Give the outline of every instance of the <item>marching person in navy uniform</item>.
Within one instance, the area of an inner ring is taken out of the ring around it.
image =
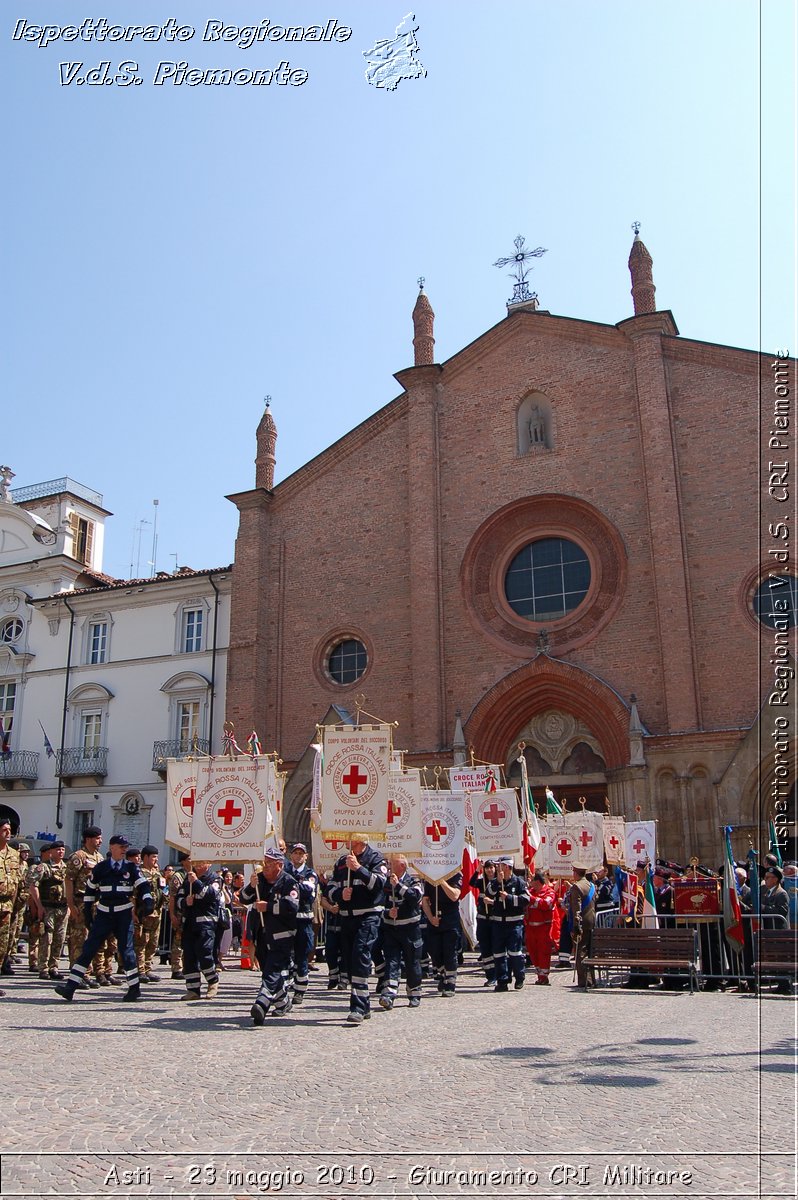
[[[341,976],[340,965],[340,910],[338,905],[328,897],[332,881],[323,876],[320,881],[321,905],[325,915],[324,932],[324,943],[325,959],[328,970],[327,990],[348,990],[348,981]]]
[[[433,969],[438,978],[438,993],[447,999],[455,996],[460,938],[460,917],[459,902],[462,885],[462,872],[457,872],[445,880],[433,885],[425,880],[422,908],[427,920],[425,939]]]
[[[129,842],[123,835],[115,835],[109,840],[110,856],[94,866],[86,884],[84,899],[84,919],[88,934],[82,950],[71,969],[66,981],[55,988],[56,993],[67,1001],[71,1001],[75,992],[81,985],[92,959],[108,938],[113,936],[116,940],[128,986],[122,1000],[135,1001],[141,999],[139,975],[133,941],[133,918],[134,896],[142,914],[152,913],[154,905],[150,884],[138,865],[125,859]],[[96,900],[96,911],[91,915]]]
[[[341,920],[341,970],[351,981],[349,1024],[359,1024],[370,1017],[369,978],[372,962],[372,951],[379,933],[388,871],[384,858],[363,839],[353,838],[349,852],[335,864],[328,899],[339,907]]]
[[[201,976],[204,975],[207,982],[206,998],[211,1000],[218,992],[218,972],[215,953],[216,929],[221,909],[221,887],[219,879],[208,861],[193,861],[178,889],[176,899],[176,907],[183,919],[182,934],[183,966],[186,988],[180,999],[186,1001],[201,1000]]]
[[[506,992],[509,987],[509,980],[512,973],[515,989],[524,987],[525,973],[524,931],[523,918],[530,899],[526,883],[521,876],[514,874],[512,857],[498,859],[497,866],[497,877],[485,890],[490,907],[496,980],[495,992]]]
[[[288,874],[294,878],[299,896],[299,907],[293,946],[294,975],[292,1003],[299,1006],[304,1000],[309,980],[309,959],[314,947],[313,915],[315,902],[319,886],[319,880],[315,871],[307,864],[308,852],[306,846],[301,843],[294,843],[291,848],[289,862],[286,868]]]
[[[477,939],[480,956],[479,963],[486,976],[484,987],[495,983],[495,967],[493,956],[492,927],[489,920],[491,904],[486,901],[486,889],[488,884],[496,879],[496,864],[492,859],[485,859],[481,872],[478,868],[473,874],[469,882],[469,887],[477,891],[477,912],[476,919]]]
[[[239,897],[242,904],[252,906],[256,953],[262,976],[261,984],[250,1012],[255,1026],[263,1026],[268,1011],[277,1016],[286,1015],[290,1010],[292,1001],[288,989],[288,978],[300,904],[300,896],[296,878],[288,871],[283,853],[274,847],[265,851],[261,871],[252,874],[249,885],[240,890]]]
[[[415,1008],[420,1005],[422,976],[421,965],[422,941],[420,927],[423,886],[419,880],[409,874],[407,860],[402,854],[391,857],[382,928],[384,963],[384,987],[379,999],[380,1006],[388,1011],[392,1008],[398,992],[402,961],[405,967],[406,987],[410,1007]]]

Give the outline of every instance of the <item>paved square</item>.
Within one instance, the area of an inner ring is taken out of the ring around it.
[[[571,972],[552,972],[553,986],[494,995],[469,961],[451,1001],[426,992],[420,1009],[372,1010],[372,1020],[357,1028],[345,1025],[348,997],[326,991],[325,969],[312,973],[308,1000],[288,1017],[255,1029],[248,1014],[258,981],[255,973],[227,970],[215,1001],[180,1004],[181,982],[166,980],[149,986],[140,1005],[121,1004],[122,988],[79,993],[70,1006],[54,997],[50,986],[17,968],[0,1006],[5,1052],[2,1064],[3,1195],[306,1196],[779,1196],[794,1195],[794,1001],[787,997],[600,989],[586,994],[573,988]]]

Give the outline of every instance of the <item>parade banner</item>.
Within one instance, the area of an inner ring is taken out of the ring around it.
[[[313,868],[319,873],[329,876],[339,858],[348,851],[348,843],[342,839],[334,839],[326,842],[322,837],[320,827],[315,827],[312,820],[310,833],[311,841],[311,859]]]
[[[569,877],[572,873],[574,861],[578,861],[578,857],[576,852],[577,844],[566,828],[566,816],[550,814],[547,819],[548,850],[548,868],[551,875],[555,877]]]
[[[514,789],[508,788],[490,792],[471,793],[470,798],[473,814],[473,829],[477,854],[480,859],[508,856],[520,857],[522,841],[517,795]]]
[[[656,823],[651,821],[626,822],[625,831],[625,859],[627,867],[633,869],[638,861],[649,861],[653,864],[656,860]]]
[[[166,822],[164,839],[167,844],[179,850],[188,850],[191,840],[191,827],[197,788],[197,760],[186,761],[174,759],[167,759],[167,787]]]
[[[574,841],[573,861],[588,870],[593,870],[603,865],[603,814],[586,809],[565,814],[567,836]]]
[[[474,767],[455,767],[449,768],[450,785],[452,791],[457,792],[469,791],[474,792],[486,791],[495,792],[501,785],[502,772],[500,766],[496,764],[488,764]]]
[[[345,726],[324,728],[324,767],[322,779],[321,811],[322,835],[326,841],[359,837],[367,841],[384,841],[386,834],[388,803],[388,780],[390,765],[390,726]]]
[[[283,835],[283,796],[286,778],[285,774],[278,772],[268,759],[270,768],[268,778],[268,794],[270,814],[270,825],[266,832],[271,835],[272,841],[275,847]]]
[[[413,862],[417,873],[429,882],[434,884],[446,879],[461,869],[465,844],[466,820],[464,797],[461,793],[422,790],[421,796],[422,836],[422,855]]]
[[[623,817],[617,817],[605,816],[603,823],[603,836],[604,852],[608,866],[612,866],[625,864],[625,822]]]
[[[544,817],[539,820],[540,842],[535,855],[533,867],[535,871],[549,871],[549,834],[548,819]]]
[[[391,770],[389,774],[388,787],[388,803],[385,841],[379,846],[382,854],[400,853],[406,855],[409,859],[421,855],[423,846],[421,810],[421,790],[420,773],[417,769],[400,772]]]
[[[192,858],[214,862],[236,861],[258,863],[262,860],[267,834],[272,826],[269,804],[270,778],[273,768],[269,758],[252,758],[247,756],[233,759],[221,758],[197,761],[197,789],[193,812],[190,847]]]

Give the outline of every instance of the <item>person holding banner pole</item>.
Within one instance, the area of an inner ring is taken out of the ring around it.
[[[493,926],[493,943],[496,980],[494,992],[506,992],[509,988],[509,981],[511,973],[516,991],[524,987],[525,978],[524,927],[524,913],[529,903],[530,897],[525,880],[513,872],[513,858],[508,856],[499,859],[497,863],[497,878],[488,890],[492,903],[490,920]]]
[[[341,924],[341,970],[351,982],[350,1011],[346,1021],[351,1024],[359,1024],[370,1018],[369,976],[371,972],[373,948],[379,933],[384,903],[384,893],[388,872],[387,865],[382,855],[361,838],[355,837],[351,840],[349,853],[338,860],[334,868],[328,899],[339,907]]]
[[[404,961],[409,1007],[416,1008],[420,1005],[422,988],[420,916],[423,889],[420,881],[409,874],[407,858],[403,855],[393,855],[390,861],[389,887],[386,896],[386,907],[383,917],[384,988],[379,1000],[380,1006],[388,1011],[392,1008],[398,992],[401,966]]]
[[[446,999],[455,996],[457,975],[460,925],[459,899],[462,887],[462,872],[456,872],[446,879],[433,884],[425,880],[422,907],[427,918],[426,945],[434,971],[438,977],[438,993]]]
[[[201,975],[205,977],[207,984],[206,999],[212,999],[218,992],[218,973],[215,955],[216,930],[221,908],[221,893],[219,880],[209,861],[198,861],[193,864],[181,884],[176,897],[177,908],[183,917],[183,959],[186,990],[179,999],[188,1001],[201,999]]]
[[[278,848],[272,847],[265,850],[261,871],[252,873],[249,885],[240,890],[241,904],[251,905],[257,916],[255,926],[256,953],[262,976],[260,987],[250,1011],[255,1026],[262,1026],[269,1011],[276,1016],[284,1016],[290,1011],[292,1002],[288,988],[288,978],[300,904],[300,898],[296,879],[287,871],[284,856]]]

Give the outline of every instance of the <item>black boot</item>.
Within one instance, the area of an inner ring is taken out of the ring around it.
[[[128,988],[128,989],[121,999],[127,1002],[135,1002],[142,999],[140,986],[138,983]]]
[[[71,1002],[78,985],[71,979],[67,979],[64,983],[55,985],[54,992],[66,1001]]]

